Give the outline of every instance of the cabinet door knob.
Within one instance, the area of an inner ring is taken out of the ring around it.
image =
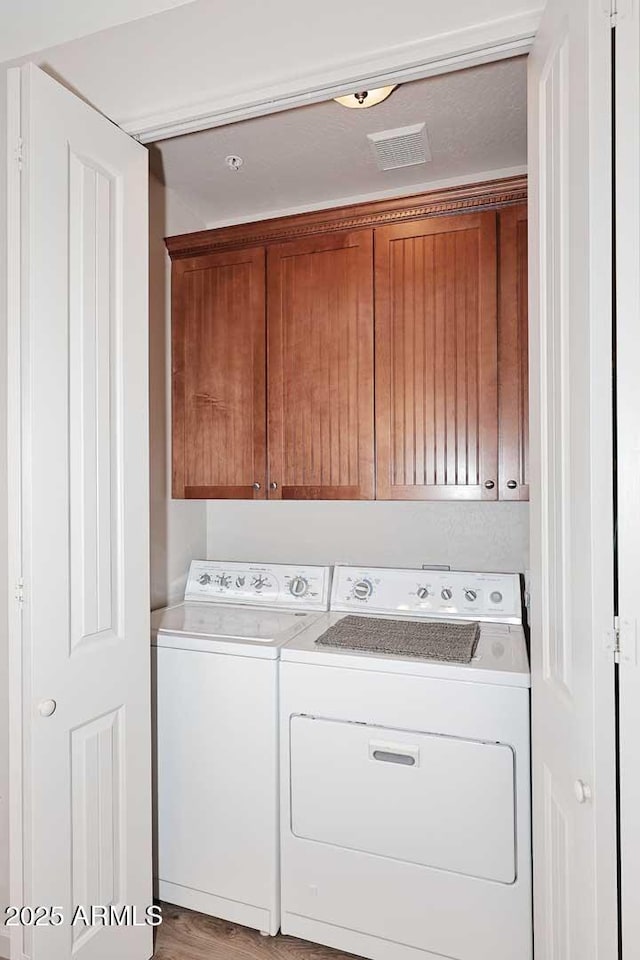
[[[257,481],[253,483],[253,489],[257,491],[261,489],[261,484]]]
[[[507,485],[507,488],[512,490],[517,488],[518,485],[516,480],[509,480],[506,485]]]
[[[493,489],[495,486],[495,482],[492,480],[486,480],[484,484],[485,488],[488,489]]]
[[[278,489],[278,483],[274,481],[273,480],[270,484],[270,489],[275,491],[276,490]]]

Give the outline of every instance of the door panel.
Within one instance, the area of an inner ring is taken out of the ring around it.
[[[499,498],[505,500],[527,500],[529,496],[529,389],[528,366],[528,245],[527,238],[528,224],[526,203],[499,211],[498,218],[499,240],[499,318],[498,322],[499,378]]]
[[[378,499],[497,499],[497,318],[496,295],[496,214],[492,212],[429,219],[376,229],[376,401],[377,495]]]
[[[268,432],[270,497],[306,499],[372,499],[374,492],[373,469],[373,346],[372,231],[364,230],[287,242],[268,248],[268,393],[269,423]]]
[[[262,499],[265,495],[266,464],[265,329],[265,259],[263,247],[235,252],[227,252],[174,262],[172,270],[173,476],[174,497],[202,498]]]
[[[70,645],[72,653],[82,645],[118,637],[119,609],[117,555],[121,545],[117,517],[119,506],[115,482],[119,451],[112,435],[112,416],[117,404],[122,402],[118,389],[119,361],[114,351],[116,332],[112,314],[113,294],[111,276],[115,266],[110,234],[116,215],[116,183],[114,177],[87,159],[69,150],[69,262],[70,280],[69,341],[69,408],[78,415],[70,417],[69,442],[69,487],[71,619]]]
[[[73,839],[72,898],[74,904],[118,904],[125,884],[122,874],[123,862],[120,852],[123,811],[118,790],[119,773],[122,763],[122,738],[124,734],[124,709],[122,705],[115,710],[81,725],[71,732],[72,825]],[[91,930],[81,924],[74,927],[74,952],[78,951],[79,945],[91,936]]]
[[[611,156],[610,22],[605,5],[596,0],[549,0],[529,61],[530,311],[531,476],[531,632],[532,678],[534,894],[536,958],[544,960],[612,960],[617,957],[615,726],[614,663],[605,639],[613,624],[612,392]]]
[[[37,960],[146,960],[153,950],[149,926],[70,925],[75,907],[135,905],[140,920],[151,901],[150,733],[147,364],[147,151],[36,67],[22,67],[11,108],[20,118],[25,157],[22,179],[22,307],[20,319],[20,385],[13,400],[21,410],[21,490],[23,605],[22,636],[13,638],[22,658],[14,688],[22,713],[22,737],[13,737],[12,770],[21,770],[24,840],[20,875],[14,875],[12,897],[17,903],[61,906],[66,923],[17,932],[15,947]]]

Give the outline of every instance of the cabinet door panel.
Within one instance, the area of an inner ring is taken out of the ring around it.
[[[187,498],[264,498],[265,492],[266,457],[265,314],[265,257],[263,248],[228,252],[174,262],[172,275],[173,305],[173,496]]]
[[[499,493],[501,499],[524,500],[529,499],[529,471],[528,366],[527,205],[523,204],[500,211],[499,217],[499,286],[500,292],[499,315],[499,405],[500,435]]]
[[[270,497],[305,499],[372,499],[374,490],[373,468],[373,247],[371,230],[309,238],[275,245],[268,250],[268,432]]]
[[[447,216],[380,228],[375,233],[376,331],[376,405],[377,495],[379,499],[497,499],[497,318],[496,295],[496,217],[494,211],[475,214]]]

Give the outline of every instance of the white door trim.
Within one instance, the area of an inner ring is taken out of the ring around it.
[[[23,832],[23,749],[21,732],[23,708],[22,613],[19,590],[22,573],[21,436],[21,323],[22,301],[21,278],[21,251],[22,247],[21,214],[22,197],[20,164],[18,150],[21,139],[21,73],[19,68],[11,68],[7,74],[7,106],[6,209],[7,289],[6,293],[7,319],[7,404],[8,524],[8,607],[9,759],[9,841],[10,903],[22,904],[24,887],[22,842]],[[10,927],[11,958],[23,958],[23,930],[19,927]]]
[[[640,554],[639,472],[640,468],[640,382],[638,376],[640,357],[640,328],[638,322],[640,307],[640,189],[637,166],[640,162],[640,121],[638,117],[638,100],[640,93],[640,11],[638,3],[618,2],[615,49],[616,101],[616,315],[616,338],[618,547],[619,679],[620,821],[621,869],[621,931],[623,960],[630,960],[640,955],[640,916],[638,910],[638,884],[640,880],[640,808],[638,804],[640,785],[640,753],[638,749],[638,731],[640,723],[640,652],[638,647]]]
[[[294,76],[270,88],[255,87],[233,95],[211,96],[202,100],[191,100],[177,107],[141,116],[119,124],[127,133],[146,143],[211,128],[326,100],[350,90],[376,87],[391,83],[406,82],[528,53],[542,16],[542,10],[532,13],[524,13],[474,25],[468,28],[396,46],[368,57],[306,74]]]

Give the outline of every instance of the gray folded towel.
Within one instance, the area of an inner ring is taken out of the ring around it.
[[[413,657],[446,662],[469,663],[474,655],[480,634],[480,627],[478,622],[426,622],[386,619],[348,615],[333,625],[314,642],[321,645],[369,652]]]

